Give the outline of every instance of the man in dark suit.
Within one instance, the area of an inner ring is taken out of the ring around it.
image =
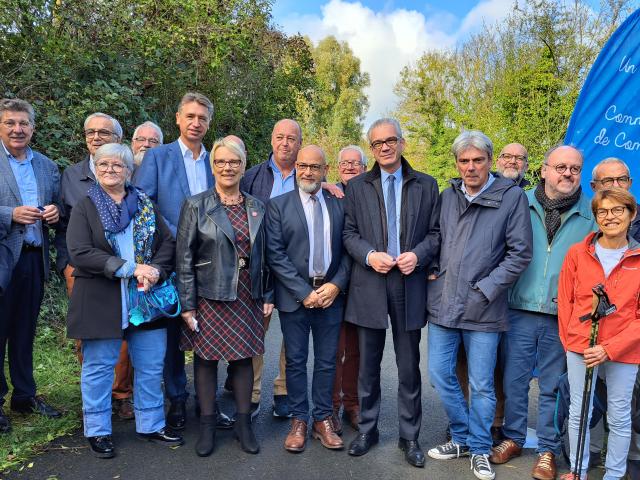
[[[342,205],[337,198],[324,194],[321,185],[327,170],[325,155],[319,147],[311,145],[299,150],[296,163],[296,177],[298,188],[288,193],[271,199],[267,205],[266,225],[267,239],[267,259],[274,277],[275,303],[278,309],[285,347],[287,387],[290,411],[292,416],[290,431],[284,445],[288,451],[299,452],[305,449],[309,414],[309,406],[307,390],[307,367],[309,334],[312,333],[314,345],[314,370],[312,383],[313,413],[313,435],[328,449],[343,449],[343,443],[332,427],[332,390],[343,303],[341,295],[347,288],[350,269],[350,259],[343,250],[342,235],[344,217]]]
[[[201,93],[189,92],[184,95],[179,104],[175,119],[180,131],[180,136],[176,141],[150,149],[146,153],[142,163],[136,172],[134,183],[144,191],[156,203],[172,234],[175,238],[181,208],[185,199],[213,187],[214,182],[209,162],[209,154],[201,142],[208,131],[213,112],[213,103]],[[187,379],[184,365],[185,361],[184,352],[179,350],[180,320],[170,321],[167,330],[167,345],[164,374],[165,392],[171,403],[167,416],[167,423],[172,429],[180,430],[184,428],[186,421]]]
[[[11,400],[11,410],[21,413],[38,413],[48,417],[60,417],[60,413],[45,402],[41,396],[36,396],[36,386],[33,374],[33,346],[37,320],[44,292],[44,284],[49,274],[49,226],[56,228],[59,221],[60,204],[59,191],[59,173],[57,165],[47,157],[32,150],[29,146],[35,127],[35,115],[31,104],[19,99],[1,99],[0,104],[0,222],[8,233],[4,241],[11,251],[12,260],[10,281],[3,297],[0,297],[0,365],[4,365],[5,351],[8,343],[9,357],[9,371],[13,388]],[[11,430],[10,421],[1,408],[8,390],[4,368],[0,368],[0,434]]]
[[[434,178],[415,171],[402,156],[405,145],[400,126],[395,119],[383,118],[373,123],[367,134],[371,150],[376,162],[370,171],[350,180],[345,199],[344,245],[354,261],[349,290],[345,320],[358,326],[360,361],[358,385],[360,404],[359,435],[350,443],[349,454],[355,456],[365,455],[378,440],[377,424],[380,406],[380,369],[386,334],[390,319],[398,369],[399,447],[404,450],[406,460],[414,466],[423,467],[425,459],[417,440],[422,419],[421,404],[421,380],[419,366],[419,347],[421,328],[425,325],[426,277],[425,268],[439,251],[438,218],[438,188]]]

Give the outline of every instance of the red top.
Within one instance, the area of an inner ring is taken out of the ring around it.
[[[597,344],[603,346],[610,360],[617,362],[635,364],[640,363],[640,245],[631,238],[628,249],[606,279],[603,268],[595,254],[595,244],[597,232],[589,234],[582,242],[575,244],[569,249],[560,273],[558,295],[558,315],[560,340],[566,350],[582,354],[588,348],[591,325],[591,320],[581,322],[579,318],[591,312],[593,295],[592,288],[599,283],[603,284],[612,304],[616,305],[617,310],[600,321],[600,325]]]

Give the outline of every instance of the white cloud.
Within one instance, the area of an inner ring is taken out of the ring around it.
[[[321,7],[321,15],[304,15],[292,14],[275,20],[289,34],[301,33],[308,36],[315,44],[330,34],[348,43],[356,56],[360,58],[362,70],[370,73],[371,85],[367,92],[371,104],[365,122],[365,127],[376,118],[386,115],[396,107],[397,101],[393,88],[403,67],[415,61],[427,50],[452,48],[460,38],[476,31],[484,23],[491,24],[507,15],[513,5],[513,0],[485,0],[480,2],[460,21],[448,13],[434,12],[426,16],[421,12],[399,8],[393,10],[375,11],[359,2],[351,2],[343,0],[331,0]]]

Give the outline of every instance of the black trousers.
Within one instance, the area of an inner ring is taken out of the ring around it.
[[[23,250],[17,264],[12,273],[11,280],[4,296],[0,298],[0,365],[4,365],[5,355],[8,345],[9,372],[13,386],[12,403],[20,403],[36,395],[36,386],[33,374],[33,344],[35,336],[36,325],[44,293],[44,264],[41,250]],[[0,368],[0,407],[4,402],[4,398],[8,392],[7,380],[3,368]]]
[[[405,331],[404,283],[399,269],[395,268],[387,274],[387,300],[398,373],[398,407],[399,437],[408,440],[418,440],[422,419],[421,388],[421,377],[419,368],[420,354],[419,347],[421,330]],[[360,367],[358,379],[358,386],[360,409],[360,418],[359,429],[360,433],[372,433],[377,427],[381,397],[380,380],[381,364],[385,343],[386,329],[377,329],[358,327],[358,332],[360,355]]]

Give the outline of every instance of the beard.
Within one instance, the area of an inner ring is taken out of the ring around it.
[[[143,150],[140,151],[134,155],[134,162],[135,166],[140,166],[143,160],[145,153],[145,151],[141,151]]]
[[[315,182],[311,183],[305,182],[300,181],[299,183],[298,181],[298,187],[303,191],[307,193],[312,194],[318,191],[321,186],[321,182]]]
[[[515,169],[510,168],[502,171],[501,174],[504,178],[507,178],[516,181],[518,181],[521,177],[520,173]]]

